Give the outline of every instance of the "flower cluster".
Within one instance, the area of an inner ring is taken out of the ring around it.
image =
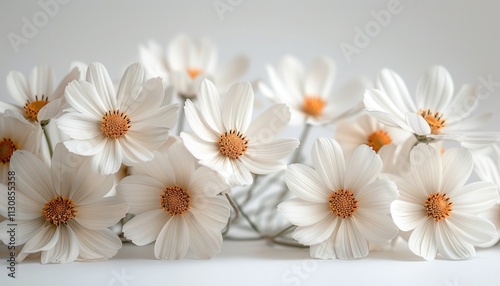
[[[77,64],[54,90],[52,73],[47,66],[35,66],[28,80],[20,73],[13,71],[7,77],[7,88],[15,103],[0,103],[0,236],[0,240],[9,245],[6,228],[14,221],[17,226],[17,260],[21,261],[31,254],[41,253],[41,263],[66,263],[78,260],[105,260],[114,256],[125,242],[142,246],[153,242],[156,259],[182,259],[190,252],[199,258],[211,258],[219,253],[224,239],[259,239],[290,246],[309,247],[311,257],[354,259],[366,257],[375,244],[391,245],[391,241],[405,242],[413,253],[427,260],[436,258],[462,259],[474,256],[476,247],[489,247],[500,241],[500,149],[495,143],[500,137],[497,133],[477,132],[477,127],[492,114],[473,115],[479,101],[477,87],[465,84],[456,94],[450,73],[442,66],[431,67],[420,80],[413,100],[401,77],[391,70],[383,69],[372,84],[364,79],[354,79],[334,90],[335,64],[330,57],[320,57],[307,68],[295,57],[287,54],[276,67],[266,66],[269,81],[237,82],[249,67],[248,57],[239,56],[220,68],[216,68],[216,47],[209,39],[194,40],[182,34],[171,41],[166,53],[154,42],[139,46],[141,62],[130,65],[116,85],[102,63]],[[309,158],[304,151],[305,143],[317,126],[335,129],[335,136],[315,138]],[[270,99],[269,107],[254,117],[255,91]],[[279,137],[288,126],[303,126],[300,139]],[[15,217],[10,209],[14,197],[16,202]],[[470,181],[474,170],[481,181]]]

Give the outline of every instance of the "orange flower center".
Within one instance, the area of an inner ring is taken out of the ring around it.
[[[446,196],[446,194],[436,193],[429,195],[425,201],[424,205],[426,212],[427,217],[434,219],[434,221],[438,222],[450,216],[453,207],[453,203],[449,201],[450,198]]]
[[[71,199],[63,198],[59,196],[49,201],[51,202],[46,203],[42,211],[42,213],[45,217],[47,221],[48,221],[58,227],[61,224],[67,224],[67,221],[73,219],[77,213],[75,205]]]
[[[228,134],[228,132],[221,133],[220,137],[217,142],[219,145],[219,149],[221,154],[228,157],[232,159],[238,159],[242,155],[246,153],[248,146],[248,140],[243,135],[243,134],[235,130],[230,130]]]
[[[325,106],[326,102],[321,98],[317,96],[305,96],[303,102],[302,111],[308,115],[313,117],[317,117],[321,115]]]
[[[343,219],[348,217],[352,217],[354,213],[358,210],[358,202],[355,198],[353,192],[346,190],[342,189],[334,192],[329,195],[329,206],[332,213]]]
[[[33,121],[38,121],[37,118],[38,113],[40,109],[44,107],[49,102],[47,96],[46,98],[43,94],[41,99],[38,99],[38,96],[35,96],[35,101],[32,102],[28,99],[24,107],[25,112],[29,119]]]
[[[161,196],[161,207],[172,216],[178,215],[182,215],[186,213],[190,206],[190,202],[191,198],[188,190],[185,190],[177,186],[172,186],[166,188]]]
[[[191,79],[194,79],[195,78],[203,72],[201,69],[195,68],[189,68],[188,67],[187,72]]]
[[[5,164],[10,162],[10,159],[14,152],[17,149],[15,145],[12,140],[8,138],[4,138],[0,143],[0,162]]]
[[[381,149],[380,148],[384,146],[392,143],[392,140],[388,133],[382,130],[377,130],[369,135],[368,137],[368,141],[367,145],[373,148],[374,151],[377,152]]]
[[[438,112],[434,112],[434,113],[429,109],[419,109],[421,110],[417,113],[424,118],[429,125],[431,129],[431,133],[435,135],[439,134],[440,133],[442,128],[446,126],[446,119],[442,118],[443,114],[441,114]]]
[[[130,119],[128,115],[118,110],[109,110],[103,117],[101,123],[101,130],[107,137],[117,139],[125,135],[131,126],[130,123]]]

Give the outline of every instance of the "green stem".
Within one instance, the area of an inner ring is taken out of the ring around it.
[[[294,225],[291,225],[286,228],[282,230],[276,234],[272,236],[273,238],[273,239],[278,237],[289,231],[291,229],[295,227]]]
[[[302,152],[303,147],[307,137],[309,134],[311,127],[311,125],[306,123],[301,133],[299,140],[300,143],[298,148],[297,148],[291,161],[289,162],[292,163],[298,163]]]
[[[235,220],[239,217],[239,211],[237,205],[236,205],[234,200],[228,195],[230,194],[225,193],[225,195],[228,201],[233,209],[235,213],[234,221]]]
[[[177,135],[181,135],[180,134],[183,130],[184,126],[185,116],[184,108],[187,98],[183,96],[180,96],[182,100],[182,106],[180,106],[178,123],[177,124]]]
[[[41,127],[43,131],[44,135],[45,138],[48,146],[50,156],[52,159],[53,154],[53,150],[52,145],[50,138],[46,129],[46,127],[49,123],[49,121],[44,121],[42,122],[41,123]]]
[[[253,184],[250,186],[246,193],[246,197],[242,204],[242,205],[246,205],[250,200],[252,197],[253,191],[254,191],[257,184],[257,183],[262,176],[257,174],[256,174],[254,178]]]

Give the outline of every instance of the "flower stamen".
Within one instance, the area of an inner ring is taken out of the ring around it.
[[[188,74],[191,79],[194,79],[195,78],[203,72],[201,69],[195,68],[188,68],[187,71]]]
[[[449,217],[452,211],[453,207],[453,203],[449,201],[450,198],[446,196],[446,194],[436,193],[429,195],[425,201],[424,205],[427,217],[434,219],[434,221],[438,222]]]
[[[101,124],[101,130],[107,137],[117,139],[125,135],[131,126],[130,123],[130,119],[128,115],[118,110],[110,110],[103,116]]]
[[[217,142],[220,148],[219,149],[221,154],[232,159],[237,159],[241,156],[246,153],[248,146],[248,141],[244,135],[238,131],[232,129],[228,132],[221,133],[220,137]]]
[[[421,110],[417,113],[424,118],[429,125],[431,129],[431,134],[432,134],[436,135],[440,133],[442,128],[446,127],[446,119],[442,119],[443,115],[438,112],[434,112],[434,113],[429,109],[419,109]]]
[[[14,152],[15,151],[17,150],[16,146],[13,141],[9,138],[4,138],[0,143],[0,162],[4,164],[9,163],[10,159]]]
[[[38,121],[37,118],[38,113],[42,107],[43,108],[49,102],[48,97],[49,96],[42,95],[42,99],[38,99],[38,96],[35,96],[35,101],[32,102],[28,99],[24,107],[25,112],[29,119],[33,121]]]
[[[326,102],[321,98],[317,96],[305,96],[303,102],[302,111],[308,115],[313,117],[317,117],[321,115],[325,106]]]
[[[71,199],[63,198],[59,196],[49,201],[51,202],[46,203],[42,211],[42,213],[45,217],[47,221],[48,221],[58,227],[61,224],[67,224],[67,222],[75,217],[77,211],[75,205]]]
[[[190,207],[190,202],[191,198],[188,190],[185,190],[177,186],[172,186],[166,188],[161,196],[161,201],[160,199],[161,206],[165,212],[168,212],[172,216],[185,214]]]
[[[385,145],[391,144],[392,140],[388,133],[382,130],[377,130],[369,135],[368,137],[368,141],[367,145],[373,148],[374,151],[377,152]]]
[[[356,200],[352,191],[341,189],[335,192],[334,192],[329,195],[329,205],[331,212],[339,217],[344,219],[348,217],[352,217],[354,213],[358,210],[358,201]]]

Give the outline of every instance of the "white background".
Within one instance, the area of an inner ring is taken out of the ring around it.
[[[353,45],[357,27],[363,31],[374,19],[371,12],[386,9],[390,0],[340,1],[199,0],[195,1],[84,1],[68,0],[66,4],[60,4],[56,13],[24,44],[19,45],[17,51],[8,38],[9,32],[23,37],[23,16],[33,23],[33,16],[44,11],[37,1],[2,1],[0,5],[0,100],[10,101],[5,85],[5,77],[10,70],[18,70],[27,75],[35,65],[48,64],[53,68],[57,82],[68,71],[70,63],[76,59],[87,63],[99,61],[105,64],[113,78],[119,79],[127,66],[138,60],[138,44],[153,39],[165,46],[172,37],[181,32],[194,36],[209,36],[219,45],[219,63],[244,52],[252,59],[251,68],[244,80],[266,79],[264,64],[276,64],[285,53],[294,54],[307,63],[318,56],[329,55],[336,60],[338,67],[338,84],[361,74],[373,78],[381,68],[391,68],[401,75],[412,93],[421,74],[431,65],[440,64],[448,68],[455,82],[455,91],[464,83],[481,83],[480,78],[500,82],[500,2],[494,0],[482,1],[422,1],[400,0],[399,14],[392,14],[390,22],[371,37],[369,43],[348,61],[340,49],[341,43]],[[189,261],[165,263],[165,267],[159,267],[160,263],[147,260],[133,261],[121,254],[113,264],[73,264],[69,266],[40,266],[36,264],[20,265],[17,285],[25,284],[31,276],[32,281],[52,280],[55,275],[57,284],[78,283],[70,278],[79,277],[81,283],[90,282],[93,271],[102,270],[97,272],[101,282],[95,285],[106,285],[113,276],[112,269],[120,270],[124,263],[130,272],[138,270],[128,285],[142,285],[147,277],[161,276],[160,284],[178,285],[183,277],[192,282],[239,279],[247,284],[254,282],[271,285],[288,284],[282,278],[284,272],[294,265],[302,265],[308,254],[294,249],[267,249],[255,244],[237,245],[230,243],[224,246],[223,254],[210,262]],[[339,282],[383,282],[387,284],[468,285],[496,285],[492,266],[499,263],[498,246],[472,261],[456,262],[441,261],[415,263],[420,260],[403,251],[401,256],[393,254],[372,256],[365,260],[349,262],[320,262],[320,268],[307,279],[300,279],[300,285],[315,285],[320,282],[331,284]],[[495,111],[493,121],[484,124],[483,130],[499,131],[500,83],[490,90],[483,85],[482,94],[489,94],[480,103],[480,111]],[[233,4],[231,10],[219,15],[214,7],[214,2]],[[6,270],[1,263],[0,281],[6,281]],[[79,269],[84,269],[89,276],[76,275]],[[148,262],[153,266],[160,273],[147,270]],[[287,130],[296,137],[301,130]],[[322,130],[317,133],[330,134],[331,130]]]

